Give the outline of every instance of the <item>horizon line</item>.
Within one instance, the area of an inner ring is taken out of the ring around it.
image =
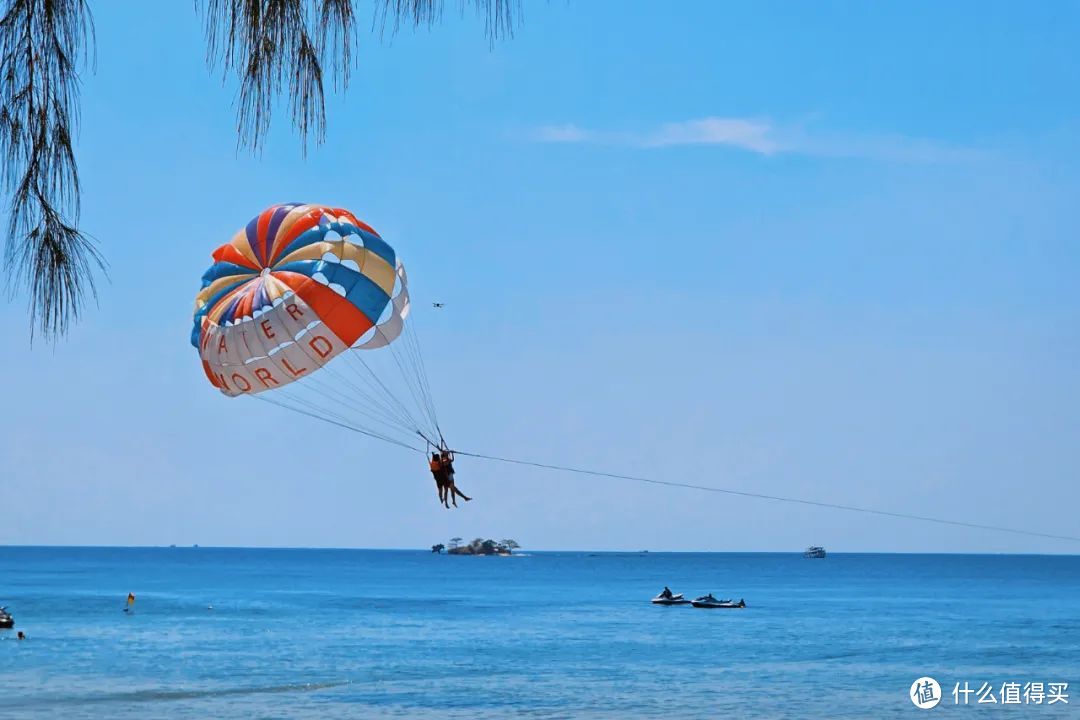
[[[0,549],[59,549],[142,550],[153,549],[176,550],[244,550],[376,552],[416,552],[426,554],[435,554],[429,548],[409,547],[350,547],[328,546],[263,546],[182,544],[154,545],[114,545],[26,544],[0,544]],[[578,549],[522,548],[514,554],[545,553],[583,553],[606,554],[720,554],[801,555],[805,549],[801,550],[694,550],[610,549],[605,550],[591,549]],[[978,556],[987,555],[1080,557],[1080,553],[1054,552],[970,551],[966,552],[940,551],[885,551],[863,550],[831,551],[826,549],[828,555],[939,555]]]

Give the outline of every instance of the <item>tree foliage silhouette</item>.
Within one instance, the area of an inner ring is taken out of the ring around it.
[[[51,342],[63,337],[97,293],[95,274],[107,267],[94,239],[80,227],[80,184],[73,144],[79,117],[79,72],[93,56],[94,26],[88,0],[7,0],[0,24],[0,183],[9,198],[9,218],[2,261],[11,294],[28,296],[31,336],[38,332]],[[356,0],[195,0],[206,30],[208,65],[238,79],[240,87],[236,102],[238,146],[258,152],[269,130],[275,104],[282,96],[288,100],[292,123],[305,149],[326,139],[325,78],[329,75],[336,90],[347,89],[358,42]],[[443,16],[444,0],[375,0],[373,26],[391,34],[406,26],[432,26]],[[462,13],[470,7],[483,16],[488,40],[511,35],[520,0],[459,0]]]

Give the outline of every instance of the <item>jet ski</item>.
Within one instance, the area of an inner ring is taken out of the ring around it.
[[[717,600],[711,593],[707,595],[699,597],[692,601],[692,605],[696,608],[717,609],[736,609],[745,608],[745,602],[742,598],[737,603],[729,599]]]
[[[682,593],[670,595],[666,597],[661,593],[652,599],[651,602],[653,604],[669,606],[672,605],[679,605],[690,604],[689,600],[685,599]]]
[[[14,621],[13,616],[8,613],[5,607],[0,607],[0,629],[9,629],[14,627]]]

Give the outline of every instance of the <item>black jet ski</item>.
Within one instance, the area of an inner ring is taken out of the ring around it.
[[[711,593],[707,595],[699,597],[692,601],[692,605],[696,608],[717,609],[736,609],[745,608],[745,603],[742,598],[737,603],[729,599],[717,600]]]
[[[689,600],[685,599],[682,593],[665,595],[662,593],[652,599],[651,602],[653,604],[669,606],[672,605],[679,605],[690,604]]]
[[[5,607],[0,607],[0,629],[9,629],[14,627],[14,621],[13,616],[8,613]]]

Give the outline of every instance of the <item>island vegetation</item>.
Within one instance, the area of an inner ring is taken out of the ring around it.
[[[454,555],[483,555],[488,556],[492,555],[509,556],[515,550],[519,549],[520,545],[514,539],[505,539],[498,541],[490,539],[477,538],[466,544],[460,536],[451,539],[445,547],[448,553]],[[440,544],[432,546],[432,552],[441,552],[444,546]]]

